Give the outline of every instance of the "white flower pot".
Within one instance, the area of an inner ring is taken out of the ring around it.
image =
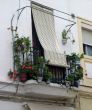
[[[64,46],[67,42],[67,39],[62,39],[62,43]]]
[[[43,78],[44,77],[38,77],[37,81],[39,82],[37,83],[41,83]]]
[[[48,84],[50,84],[50,80],[49,79],[45,82]]]

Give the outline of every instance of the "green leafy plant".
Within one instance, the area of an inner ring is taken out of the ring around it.
[[[69,74],[67,78],[67,81],[74,82],[74,75],[73,74]]]
[[[75,80],[79,80],[83,78],[83,68],[80,66],[79,65],[75,71]]]
[[[14,80],[18,80],[18,72],[16,70],[12,71],[11,68],[8,73],[9,78]]]
[[[65,40],[69,39],[68,35],[66,34],[68,34],[67,30],[64,29],[62,32],[62,39],[67,39]]]
[[[52,75],[47,66],[46,66],[44,70],[44,80],[47,81],[51,79]]]
[[[28,55],[31,50],[30,49],[31,45],[31,41],[30,41],[29,37],[23,37],[25,36],[21,37],[20,38],[17,34],[17,36],[15,36],[15,39],[13,43],[14,58],[14,60],[15,70],[13,71],[9,71],[8,76],[12,78],[10,79],[14,79],[15,77],[19,79],[21,82],[25,82],[27,80],[33,78],[31,79],[35,78],[34,79],[36,78],[36,74],[33,74],[33,70],[32,65],[28,60]],[[14,73],[18,73],[19,74],[16,74]],[[16,72],[15,71],[16,69]]]
[[[13,71],[12,73],[11,68],[8,73],[9,78],[12,79],[13,77]]]
[[[14,51],[17,53],[24,53],[28,52],[30,48],[31,42],[29,39],[29,37],[23,37],[19,38],[19,37],[15,39],[14,44]]]
[[[70,63],[71,61],[73,67],[74,66],[75,66],[77,61],[80,61],[84,56],[84,54],[81,54],[71,53],[71,55],[67,55],[67,62]]]
[[[17,37],[16,39],[15,37],[15,40],[13,44],[14,44],[13,49],[14,47],[14,61],[17,68],[21,65],[21,58],[24,57],[22,56],[26,54],[27,57],[27,54],[30,50],[31,45],[31,41],[30,41],[29,37],[20,37],[22,38]],[[26,57],[26,59],[27,59],[27,58]]]
[[[21,82],[26,82],[28,80],[33,79],[37,80],[37,78],[39,75],[43,77],[44,75],[44,81],[47,81],[49,78],[50,80],[51,74],[47,66],[48,61],[45,60],[43,56],[38,56],[35,58],[35,62],[34,64],[29,61],[28,58],[29,52],[31,51],[30,49],[31,45],[31,41],[30,41],[29,37],[20,37],[19,39],[18,35],[15,39],[14,43],[13,41],[14,56],[14,61],[16,72],[15,70],[13,71],[9,71],[8,73],[8,77],[9,75],[10,79],[17,79]]]
[[[37,73],[34,68],[34,66],[26,64],[24,64],[20,67],[19,71],[20,75],[19,73],[19,78],[21,82],[24,82],[31,79],[35,79],[36,81],[37,77]]]
[[[47,61],[44,59],[45,58],[41,56],[37,58],[36,65],[38,72],[41,78],[42,76],[43,78],[43,80],[46,81],[50,80],[52,75],[50,71],[49,70],[47,64],[48,66],[49,61]],[[39,72],[39,70],[40,70],[40,71]]]
[[[77,81],[78,81],[83,78],[83,69],[80,64],[80,60],[85,56],[82,54],[81,55],[74,53],[70,54],[72,55],[67,55],[67,61],[70,66],[70,75],[69,73],[66,80],[70,81],[72,83],[73,81],[73,83]]]

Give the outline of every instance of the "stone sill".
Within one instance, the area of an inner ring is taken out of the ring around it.
[[[53,99],[57,100],[55,99],[59,100],[66,99],[64,100],[73,99],[75,96],[75,94],[72,94],[71,90],[68,89],[64,86],[57,84],[52,84],[54,83],[47,84],[43,82],[41,83],[39,83],[33,80],[29,80],[31,81],[27,81],[26,83],[19,83],[19,87],[18,88],[17,95],[23,95],[28,97],[29,95],[29,97],[38,98],[52,99],[55,100]],[[16,92],[18,84],[18,83],[10,83],[12,82],[8,83],[4,82],[0,82],[0,89],[1,87],[0,92],[1,93],[16,94]]]

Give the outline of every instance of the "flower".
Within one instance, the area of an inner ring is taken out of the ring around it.
[[[18,72],[16,70],[12,71],[11,72],[11,68],[10,71],[8,73],[9,78],[14,80],[18,80]]]
[[[9,77],[11,80],[13,78],[13,74],[10,74]]]
[[[12,73],[11,68],[8,73],[9,78],[12,79],[13,77],[13,71]]]
[[[22,69],[28,69],[32,70],[32,66],[30,66],[22,65]]]
[[[22,65],[22,69],[25,69],[26,66],[24,65]]]
[[[32,70],[32,66],[27,66],[24,68]]]

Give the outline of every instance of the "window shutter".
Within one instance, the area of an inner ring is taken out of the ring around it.
[[[83,29],[82,30],[83,42],[85,44],[92,46],[92,31],[91,30]]]

